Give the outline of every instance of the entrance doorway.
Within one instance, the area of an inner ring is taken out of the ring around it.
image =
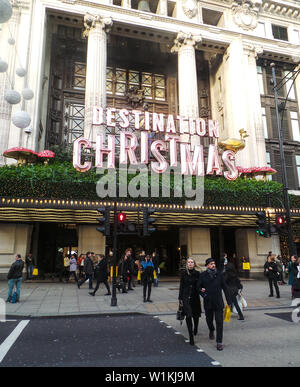
[[[78,238],[76,224],[41,223],[39,229],[38,251],[37,256],[37,265],[39,269],[39,277],[44,278],[47,276],[53,276],[61,270],[62,261],[62,257],[67,254],[70,255],[74,252],[77,253],[78,249]]]
[[[165,262],[165,270],[161,270],[161,276],[177,276],[179,273],[180,256],[179,241],[179,229],[172,229],[170,230],[158,230],[152,233],[151,236],[144,237],[140,237],[136,235],[122,235],[118,236],[118,260],[120,260],[126,249],[131,247],[133,250],[133,255],[134,259],[138,259],[140,253],[144,250],[146,254],[151,254],[155,251],[159,257],[159,263]],[[108,238],[107,243],[107,250],[112,249],[112,238]]]
[[[237,268],[238,262],[236,262],[235,254],[236,252],[235,228],[215,227],[210,228],[211,240],[211,255],[216,261],[217,266],[219,266],[221,257],[224,253],[227,253],[228,258]]]

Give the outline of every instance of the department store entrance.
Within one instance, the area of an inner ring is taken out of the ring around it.
[[[155,231],[151,236],[145,237],[140,237],[136,235],[120,235],[118,238],[118,257],[119,261],[126,248],[132,248],[134,259],[138,259],[140,253],[144,250],[146,254],[151,254],[155,251],[158,255],[159,259],[159,263],[165,262],[165,269],[162,269],[160,275],[163,276],[179,276],[180,259],[179,238],[179,229],[175,228],[174,229],[160,230]],[[112,249],[112,238],[108,238],[107,243],[107,250]]]
[[[49,223],[40,223],[39,228],[39,233],[37,255],[37,264],[39,271],[39,277],[42,279],[50,276],[51,277],[55,276],[61,268],[62,262],[62,256],[69,255],[73,252],[77,253],[78,249],[78,241],[77,228],[75,224]]]

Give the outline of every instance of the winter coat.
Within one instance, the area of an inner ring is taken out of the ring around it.
[[[207,269],[206,271],[200,274],[199,279],[197,285],[198,291],[201,292],[201,288],[205,288],[205,292],[201,293],[204,298],[204,306],[205,310],[224,310],[224,303],[222,294],[222,290],[223,290],[226,298],[227,304],[231,306],[231,300],[230,293],[225,282],[224,276],[222,272],[217,271],[217,269],[215,273],[209,273]]]
[[[20,259],[17,259],[11,266],[9,271],[7,277],[8,280],[13,279],[17,279],[23,276],[22,275],[22,274],[24,266],[24,261]]]
[[[229,291],[231,297],[233,297],[237,296],[238,292],[238,290],[242,289],[243,287],[239,279],[236,271],[234,266],[229,261],[225,266],[224,276],[225,282]]]
[[[291,260],[290,262],[289,260],[288,265],[289,280],[288,283],[289,285],[293,285],[294,277],[294,264]]]
[[[278,268],[276,263],[274,262],[266,262],[264,266],[264,268],[266,275],[268,279],[277,280],[278,276]],[[273,269],[268,269],[271,268]]]
[[[98,262],[98,263],[95,268],[95,278],[97,281],[98,282],[102,282],[106,281],[108,277],[107,266],[107,262],[105,258]]]
[[[153,282],[154,280],[154,276],[153,271],[154,273],[154,267],[153,262],[149,261],[142,261],[141,264],[142,271],[141,278],[142,282]]]
[[[85,261],[84,262],[84,267],[83,271],[87,274],[89,275],[93,274],[94,270],[93,266],[93,262],[90,257],[86,257]]]
[[[125,260],[123,258],[120,263],[118,269],[118,274],[123,277],[123,280],[127,280],[128,276],[130,273],[129,265],[128,260],[129,259]]]
[[[186,317],[201,317],[201,305],[199,293],[197,289],[197,285],[199,278],[200,274],[201,273],[194,269],[188,271],[186,270],[182,270],[181,275],[180,282],[179,295],[178,299],[183,301],[183,307]]]
[[[77,268],[77,262],[75,258],[71,258],[70,261],[70,272],[75,272]]]

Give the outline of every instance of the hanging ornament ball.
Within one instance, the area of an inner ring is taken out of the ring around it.
[[[30,125],[31,119],[28,113],[24,111],[20,111],[15,113],[12,115],[12,121],[15,126],[22,129],[23,129]]]
[[[18,104],[21,100],[21,96],[18,91],[12,90],[6,90],[4,94],[4,99],[10,104]]]
[[[12,8],[11,4],[9,0],[0,0],[0,23],[4,23],[8,21],[11,17],[12,15]]]
[[[8,42],[10,45],[14,45],[15,43],[15,39],[14,38],[10,38],[9,37]]]
[[[26,70],[23,68],[17,68],[16,70],[16,74],[20,77],[24,77],[26,74]]]
[[[7,62],[6,62],[1,59],[0,60],[0,72],[6,72],[6,71],[8,67],[8,66]]]
[[[28,88],[24,88],[22,91],[22,95],[25,100],[31,100],[33,98],[34,94],[32,90]]]

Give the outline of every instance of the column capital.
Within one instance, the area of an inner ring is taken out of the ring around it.
[[[84,17],[84,25],[85,29],[83,33],[83,37],[88,37],[90,31],[96,28],[101,28],[107,33],[109,32],[113,24],[113,21],[111,17],[103,17],[99,15],[94,14],[86,13]]]
[[[243,49],[246,54],[250,57],[252,57],[256,59],[261,55],[263,54],[264,50],[262,46],[257,46],[250,44],[243,44]]]
[[[202,41],[202,37],[199,35],[192,35],[191,33],[187,33],[183,32],[180,31],[177,35],[176,39],[174,41],[174,45],[171,49],[171,53],[178,52],[182,46],[189,46],[193,47],[195,46]]]

